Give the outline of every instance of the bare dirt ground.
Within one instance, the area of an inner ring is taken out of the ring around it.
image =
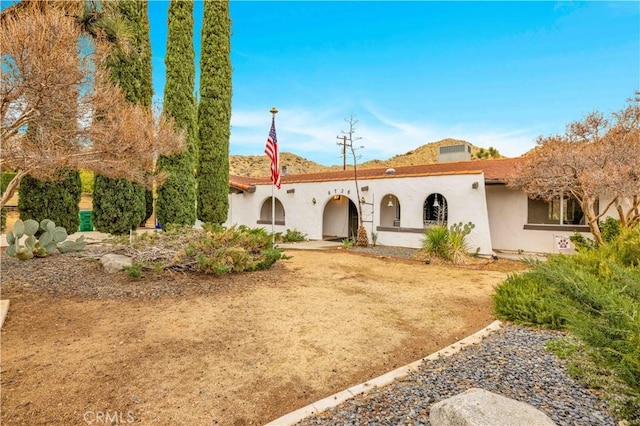
[[[490,293],[506,277],[506,272],[523,265],[503,260],[482,267],[454,268],[401,259],[382,258],[337,250],[329,251],[289,251],[293,258],[279,262],[271,270],[218,278],[200,275],[148,274],[142,282],[131,282],[125,273],[104,275],[95,263],[63,255],[21,263],[2,254],[2,299],[11,298],[11,307],[1,333],[1,419],[3,425],[62,425],[99,424],[117,417],[116,423],[189,425],[212,424],[237,425],[262,424],[316,400],[421,358],[483,327],[493,321]]]

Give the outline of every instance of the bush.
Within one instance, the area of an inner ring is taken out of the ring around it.
[[[282,242],[286,243],[293,242],[297,242],[306,241],[307,237],[307,235],[297,230],[295,230],[287,229],[286,233],[282,237]]]
[[[4,193],[4,192],[8,185],[12,180],[15,177],[16,173],[12,172],[2,172],[1,174],[0,187],[0,193]]]
[[[598,362],[611,369],[635,391],[640,392],[640,323],[640,226],[632,229],[623,229],[617,238],[594,249],[580,252],[574,256],[552,255],[546,263],[537,263],[532,271],[516,277],[511,277],[497,289],[494,297],[496,317],[528,324],[566,328],[595,350]]]
[[[79,172],[75,171],[60,171],[65,177],[59,182],[48,182],[38,180],[28,175],[21,180],[19,191],[18,209],[22,220],[32,219],[38,222],[48,218],[71,233],[77,231],[79,226],[79,205],[82,187]]]
[[[506,319],[527,325],[536,325],[556,329],[560,328],[567,322],[560,305],[556,304],[557,290],[541,282],[532,274],[521,274],[519,275],[512,275],[501,285],[497,288],[494,294],[495,314],[497,318]]]
[[[139,262],[142,268],[151,269],[157,272],[163,268],[184,271],[194,271],[217,275],[238,272],[254,271],[268,268],[282,257],[282,252],[271,247],[273,235],[262,228],[249,228],[245,226],[235,226],[225,229],[217,224],[204,224],[202,231],[186,227],[170,226],[163,232],[151,232],[136,236],[131,244],[126,247],[117,247],[133,257],[134,263]],[[125,245],[129,242],[122,237],[118,237],[119,244]]]
[[[131,229],[136,229],[145,217],[145,188],[124,179],[113,179],[98,175],[95,179],[93,199],[93,215],[92,220],[96,230],[116,235],[128,233]]]
[[[87,194],[93,194],[95,176],[93,172],[88,170],[81,169],[79,172],[82,188],[82,193]]]
[[[603,241],[606,242],[612,242],[617,238],[621,231],[620,221],[615,219],[611,217],[607,217],[607,219],[599,224]]]
[[[429,253],[450,261],[452,256],[449,245],[449,231],[445,225],[439,225],[428,228],[425,232],[425,238],[423,242],[423,249]]]

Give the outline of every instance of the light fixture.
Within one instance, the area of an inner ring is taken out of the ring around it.
[[[389,201],[387,205],[388,207],[392,207],[394,206],[393,202],[393,198],[390,194],[389,197]]]
[[[361,203],[364,203],[362,204],[366,203],[365,197],[363,197],[365,196],[361,197]]]
[[[333,198],[335,200],[339,200],[341,199],[341,195],[334,195]]]
[[[314,204],[315,205],[317,201],[316,200],[315,198],[312,198],[312,204]]]

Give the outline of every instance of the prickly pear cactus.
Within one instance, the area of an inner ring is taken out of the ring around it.
[[[58,245],[58,249],[61,253],[65,253],[75,251],[81,251],[85,247],[87,243],[85,239],[84,235],[73,241],[66,241]]]
[[[39,223],[31,219],[25,221],[17,220],[14,226],[14,231],[7,234],[7,241],[8,245],[6,253],[10,256],[15,257],[21,260],[26,260],[35,257],[45,257],[50,255],[58,250],[63,253],[71,251],[80,251],[87,245],[83,235],[75,241],[65,241],[68,237],[66,229],[60,226],[56,226],[54,222],[49,219],[44,219]],[[38,240],[36,239],[35,234],[40,230],[44,231]],[[21,238],[26,236],[23,245],[21,243]]]

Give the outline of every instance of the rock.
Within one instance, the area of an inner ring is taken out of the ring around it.
[[[528,404],[521,402],[478,388],[473,388],[462,393],[432,405],[429,420],[432,426],[529,426],[531,425],[544,426],[556,425],[547,415]]]
[[[108,273],[113,273],[121,271],[126,266],[131,266],[132,262],[132,258],[123,255],[113,254],[106,254],[101,257],[100,260],[104,270]]]

